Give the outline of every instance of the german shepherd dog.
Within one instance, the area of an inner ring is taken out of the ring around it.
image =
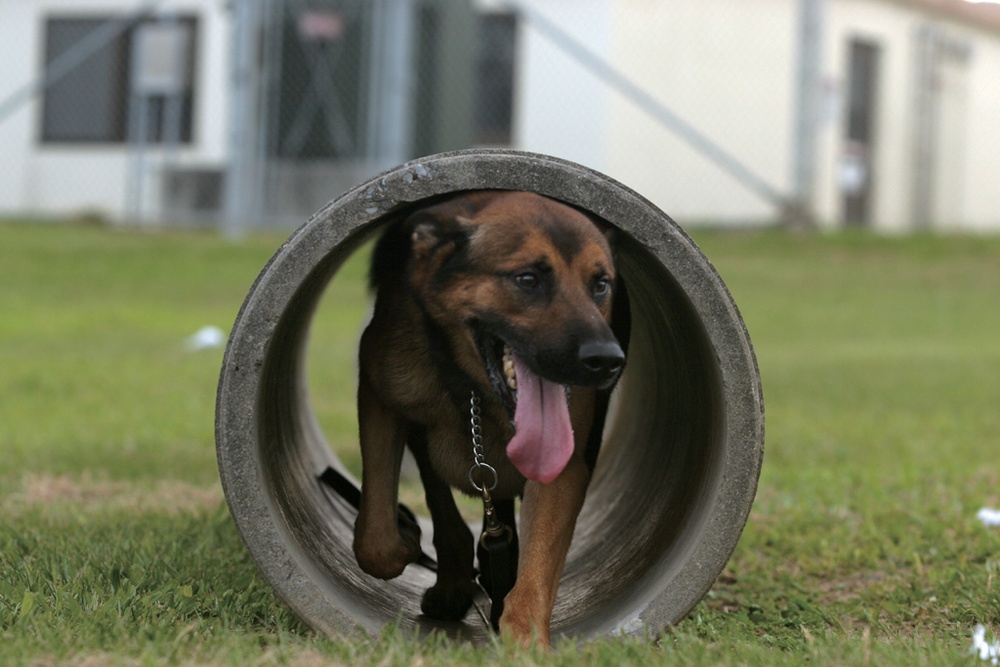
[[[501,634],[521,643],[549,643],[549,624],[561,572],[599,448],[610,393],[624,366],[628,332],[627,298],[617,277],[612,250],[613,229],[579,210],[532,192],[472,191],[436,201],[391,225],[376,245],[371,266],[371,283],[377,294],[373,314],[360,342],[358,405],[360,445],[363,463],[361,500],[354,535],[354,553],[361,569],[377,578],[392,579],[421,556],[420,528],[397,508],[401,459],[407,445],[417,462],[433,524],[433,542],[439,559],[436,583],[422,596],[421,611],[438,620],[461,620],[474,601],[476,541],[456,507],[451,488],[479,497],[469,471],[474,461],[470,422],[471,394],[480,396],[482,447],[486,462],[495,469],[497,482],[492,494],[502,521],[514,526],[514,499],[521,496],[520,539],[516,584],[506,597],[499,623]],[[488,567],[480,551],[480,569]]]

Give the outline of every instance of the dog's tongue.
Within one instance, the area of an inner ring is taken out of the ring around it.
[[[528,479],[545,483],[551,482],[562,472],[574,450],[574,444],[565,388],[536,376],[517,356],[513,355],[517,385],[517,403],[514,417],[516,432],[507,447],[507,455],[520,472]]]

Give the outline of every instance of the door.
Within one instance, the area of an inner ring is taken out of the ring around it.
[[[849,73],[845,146],[841,164],[840,181],[843,198],[843,217],[846,225],[865,227],[871,225],[875,179],[874,168],[874,150],[876,142],[876,117],[879,86],[880,47],[871,41],[851,40],[849,47]]]

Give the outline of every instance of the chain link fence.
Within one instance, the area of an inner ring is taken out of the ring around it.
[[[847,3],[819,0],[721,0],[711,5],[675,0],[188,0],[74,2],[4,0],[0,28],[11,57],[0,65],[0,141],[10,174],[0,181],[0,216],[96,216],[135,225],[205,225],[239,233],[247,228],[294,225],[345,189],[396,163],[435,152],[478,146],[507,147],[556,155],[602,171],[628,184],[684,223],[759,224],[813,216],[868,224],[883,216],[932,218],[945,200],[967,207],[942,160],[964,159],[943,128],[956,104],[938,90],[942,75],[968,97],[975,54],[1000,52],[1000,17],[992,31],[974,33],[959,12],[927,12],[924,1]],[[918,58],[908,52],[934,25],[948,47],[928,63],[926,47]],[[888,157],[879,158],[879,147],[913,174],[907,187],[889,192]],[[909,159],[889,154],[897,140],[872,127],[906,127]],[[894,37],[892,20],[911,36]],[[940,180],[952,190],[935,193]]]

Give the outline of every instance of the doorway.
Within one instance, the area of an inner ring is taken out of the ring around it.
[[[843,213],[845,225],[863,227],[871,226],[875,177],[874,170],[874,146],[876,138],[877,106],[881,49],[876,43],[853,38],[849,44],[848,83],[846,139],[840,172],[840,183],[843,196]]]

